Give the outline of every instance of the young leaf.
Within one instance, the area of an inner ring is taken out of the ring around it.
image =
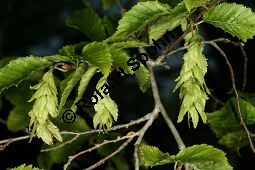
[[[188,13],[183,3],[180,3],[174,8],[172,13],[166,16],[161,17],[156,23],[155,25],[154,25],[149,28],[149,35],[150,43],[153,43],[152,40],[157,40],[163,36],[167,31],[171,31],[175,28],[180,25],[184,18],[185,19],[188,15]]]
[[[72,62],[72,59],[66,56],[58,55],[54,55],[50,56],[45,56],[44,58],[52,62]]]
[[[77,11],[71,16],[66,19],[66,25],[68,26],[79,30],[86,34],[91,40],[102,40],[105,36],[105,29],[100,17],[94,11],[87,9],[83,9],[85,10]]]
[[[157,148],[152,146],[142,144],[144,145],[141,146],[140,155],[140,156],[145,166],[154,166],[161,165],[174,162],[175,158],[175,156],[171,156],[167,153],[164,153]]]
[[[210,163],[203,163],[196,165],[196,168],[199,168],[199,170],[232,170],[234,169],[230,166],[232,165],[220,163],[212,163],[208,162]]]
[[[104,16],[103,19],[104,26],[109,36],[113,35],[115,33],[116,29],[117,25],[116,27],[114,22],[113,24],[113,21],[109,18],[106,16]]]
[[[74,102],[74,103],[71,108],[72,111],[76,112],[77,108],[76,103],[80,100],[81,100],[86,89],[91,79],[94,75],[96,72],[97,68],[95,67],[90,67],[86,72],[81,78],[80,84],[78,88],[78,94]]]
[[[27,113],[28,113],[31,108],[31,105],[25,104],[27,105],[18,106],[14,107],[14,108],[9,114],[7,121],[7,126],[8,130],[15,132],[25,129],[29,124],[29,117]]]
[[[202,170],[211,170],[209,169],[218,170],[222,170],[224,169],[222,168],[227,168],[223,170],[234,170],[233,169],[229,164],[226,157],[224,152],[222,150],[215,148],[212,146],[204,144],[200,144],[202,145],[194,145],[190,147],[185,148],[177,154],[175,159],[179,161],[183,164],[188,163],[190,167],[194,167],[198,168]]]
[[[184,164],[185,163],[199,164],[211,162],[211,163],[215,162],[216,163],[228,164],[227,157],[226,159],[225,154],[222,150],[215,148],[212,146],[204,144],[200,144],[202,145],[194,145],[190,147],[185,148],[177,154],[175,159],[178,160]]]
[[[249,144],[249,141],[245,132],[242,126],[238,117],[236,102],[236,98],[231,98],[231,99],[226,102],[226,103],[221,109],[214,112],[210,113],[207,114],[208,119],[208,123],[210,127],[216,134],[219,138],[219,143],[233,149],[237,150],[240,148]],[[240,106],[244,121],[249,125],[255,124],[254,119],[254,111],[255,107],[250,103],[241,98],[239,98]]]
[[[116,69],[121,68],[127,73],[131,73],[132,74],[133,72],[129,66],[127,64],[128,59],[129,61],[130,56],[123,50],[116,48],[113,45],[113,48],[112,46],[110,50],[111,56],[111,57],[113,60],[113,67],[118,68]]]
[[[180,25],[182,20],[183,20],[183,17],[176,17],[168,16],[164,16],[154,25],[149,28],[149,35],[150,43],[153,43],[152,40],[157,40],[163,36],[167,31],[171,31],[175,28]]]
[[[185,4],[187,9],[188,9],[189,13],[192,9],[202,6],[203,6],[207,4],[209,4],[207,3],[211,1],[209,0],[183,0]]]
[[[45,68],[51,65],[53,63],[46,59],[32,56],[28,57],[21,57],[17,59],[13,60],[8,64],[2,68],[0,70],[0,78],[1,76],[0,83],[0,94],[3,90],[15,85],[17,86],[20,82],[27,78],[33,71],[37,71],[37,70]]]
[[[113,62],[111,56],[110,52],[110,48],[106,43],[98,42],[92,42],[84,47],[82,51],[82,57],[87,61],[94,66],[98,67],[105,76],[108,76]]]
[[[86,69],[84,64],[81,64],[79,68],[78,66],[78,69],[72,74],[67,78],[67,83],[64,79],[64,82],[62,83],[63,92],[62,90],[61,96],[59,108],[60,112],[61,111],[65,104],[68,97],[72,90],[85,72]],[[66,87],[63,88],[63,86],[64,86]]]
[[[126,48],[130,48],[145,47],[150,45],[146,43],[135,39],[130,38],[118,37],[111,37],[105,41],[110,44],[111,44],[112,47],[117,48],[123,49]]]
[[[138,82],[140,88],[142,92],[145,92],[150,86],[150,79],[149,72],[144,65],[141,64],[139,69],[135,72],[135,77]]]
[[[25,166],[27,165],[23,164],[15,168],[9,169],[12,170],[43,170],[38,168],[33,168],[33,166],[31,165]]]
[[[239,5],[234,3],[223,3],[216,6],[207,12],[203,17],[204,21],[214,25],[215,26],[220,28],[234,36],[236,36],[246,42],[248,38],[252,38],[255,34],[255,13],[249,8],[244,7],[243,5]]]
[[[103,99],[97,99],[99,100],[97,104],[94,106],[96,113],[94,116],[93,120],[94,128],[97,128],[98,124],[100,129],[103,128],[110,128],[112,125],[113,121],[117,121],[118,113],[118,108],[115,102],[111,99],[109,95],[105,95]]]
[[[142,28],[152,22],[156,20],[160,17],[169,14],[172,10],[172,9],[168,4],[164,4],[157,1],[149,1],[147,2],[143,2],[139,3],[132,8],[131,10],[124,14],[124,15],[120,21],[119,20],[119,25],[116,32],[113,36],[128,36]]]
[[[32,104],[27,102],[32,95],[32,93],[29,88],[30,86],[31,85],[27,82],[29,81],[24,81],[17,86],[19,87],[12,87],[5,91],[4,90],[4,95],[10,102],[14,107],[9,114],[7,120],[7,128],[11,131],[16,132],[25,129],[29,124],[29,117],[27,113],[31,110],[32,106]]]

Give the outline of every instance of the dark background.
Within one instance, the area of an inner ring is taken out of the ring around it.
[[[51,55],[64,45],[76,43],[87,40],[86,36],[80,32],[71,28],[66,27],[64,23],[65,19],[75,11],[85,7],[81,0],[21,0],[0,0],[0,59],[15,56],[26,56],[31,54],[39,56]],[[119,107],[119,123],[140,117],[153,109],[154,103],[150,89],[144,94],[140,91],[133,78],[129,78],[118,87],[114,91],[112,95]],[[207,126],[200,123],[196,130],[187,126],[186,118],[183,122],[176,125],[184,141],[187,146],[204,143],[210,144],[222,149],[226,152],[229,160],[233,167],[238,170],[250,169],[250,167],[255,160],[255,158],[248,146],[241,149],[240,152],[241,158],[236,152],[217,144],[217,139]],[[213,94],[223,101],[225,101],[231,96],[227,94],[231,88],[231,83],[228,69],[223,58],[212,47],[206,47],[205,53],[208,58],[208,72],[206,75],[206,81],[209,88],[213,90]],[[176,122],[180,104],[178,97],[178,92],[172,93],[173,88],[175,84],[174,79],[178,76],[181,65],[181,58],[173,57],[168,60],[172,70],[166,71],[160,68],[155,70],[163,102],[171,118]],[[2,152],[0,152],[0,169],[17,166],[23,163],[37,165],[37,156],[40,151],[41,140],[35,140],[28,144],[26,140],[12,144]],[[146,133],[145,138],[148,144],[158,146],[162,151],[174,154],[178,152],[177,146],[163,119],[159,116],[150,129]],[[222,44],[221,46],[227,54],[235,71],[237,87],[241,90],[243,78],[243,58],[241,55],[240,49],[229,44]],[[248,67],[248,78],[246,92],[255,92],[254,68],[255,64],[254,53],[255,40],[248,40],[245,47],[249,58]],[[222,31],[204,23],[200,31],[206,40],[227,36],[226,37],[235,40],[235,39]],[[109,10],[103,10],[100,5],[100,1],[93,1],[93,6],[101,16],[106,15],[110,16],[115,15],[120,17],[120,12],[116,5]],[[8,132],[4,124],[0,124],[0,139],[23,135],[23,133],[12,133]],[[12,107],[2,96],[2,106],[0,118],[5,119]],[[254,9],[255,2],[251,0],[247,1],[236,0],[235,2],[244,4]],[[128,9],[137,2],[129,0],[130,1],[123,1],[124,6]],[[214,101],[210,100],[207,104],[207,112],[212,111]],[[169,169],[169,165],[157,167],[152,169]],[[132,157],[132,147],[128,148],[127,156]],[[175,30],[172,38],[179,35],[179,30]],[[98,157],[91,155],[90,159],[98,160]],[[62,169],[58,165],[55,169]],[[85,167],[81,163],[81,169]]]

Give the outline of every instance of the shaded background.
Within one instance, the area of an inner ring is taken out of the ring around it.
[[[38,56],[52,55],[60,48],[65,45],[77,43],[81,41],[86,41],[87,37],[81,32],[65,26],[64,22],[66,18],[77,10],[84,8],[84,3],[80,0],[25,0],[21,1],[17,0],[1,0],[0,5],[0,59],[7,59],[12,56],[26,56],[32,54]],[[133,78],[129,78],[113,91],[112,95],[119,107],[119,123],[140,117],[153,109],[154,103],[150,89],[144,95],[139,89]],[[240,157],[233,151],[217,144],[217,139],[207,126],[200,123],[196,130],[187,126],[186,118],[183,122],[176,125],[184,141],[187,146],[204,143],[210,144],[222,149],[226,152],[229,160],[233,167],[238,170],[249,169],[250,165],[255,161],[255,157],[252,153],[248,146],[240,150]],[[208,72],[206,75],[206,81],[209,88],[213,89],[213,94],[223,101],[226,101],[229,97],[228,93],[231,88],[231,83],[228,69],[223,58],[213,48],[205,47],[205,53],[208,58]],[[181,65],[181,58],[177,56],[169,58],[168,62],[171,66],[171,70],[156,69],[156,74],[162,98],[163,103],[172,119],[176,122],[180,104],[178,97],[178,92],[172,93],[173,88],[175,85],[174,79],[178,76]],[[37,165],[37,155],[40,153],[41,140],[34,140],[28,144],[26,140],[12,144],[0,153],[0,169],[4,169],[17,166],[23,163]],[[162,151],[176,154],[178,151],[177,145],[163,119],[159,116],[150,129],[146,133],[145,137],[147,144],[158,146]],[[240,49],[229,44],[222,44],[221,46],[226,52],[234,68],[236,76],[237,86],[241,90],[243,78],[243,60]],[[254,52],[255,40],[248,40],[245,47],[249,58],[248,69],[248,78],[246,92],[255,92],[254,65],[255,65]],[[207,40],[222,37],[234,38],[220,30],[204,23],[201,29],[202,36]],[[93,7],[101,17],[105,15],[112,16],[116,18],[120,18],[120,11],[116,5],[107,10],[103,10],[101,4],[100,0],[93,0]],[[5,120],[13,106],[1,95],[1,110],[0,118]],[[0,125],[0,139],[23,135],[25,133],[9,133],[3,122]],[[255,2],[251,0],[247,1],[236,0],[232,2],[242,3],[250,7],[254,10]],[[124,7],[128,9],[137,2],[136,1],[127,0],[123,2]],[[214,101],[210,100],[207,104],[207,111],[211,112],[214,106]],[[98,155],[92,153],[89,158],[93,162],[99,159]],[[172,39],[180,35],[180,30],[176,29],[173,33]],[[129,146],[127,156],[131,158],[133,150]],[[168,165],[152,169],[170,169]],[[54,169],[61,169],[62,164],[54,166]],[[80,170],[86,166],[80,161]],[[132,159],[128,160],[132,165]],[[104,169],[103,166],[97,169]]]

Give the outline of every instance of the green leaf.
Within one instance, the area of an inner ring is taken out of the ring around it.
[[[24,130],[27,126],[28,128],[29,122],[29,117],[27,113],[30,111],[31,107],[31,105],[25,104],[27,105],[20,106],[16,106],[9,114],[7,121],[7,126],[8,130],[15,132],[22,130]]]
[[[248,102],[255,106],[255,93],[245,93],[238,91],[239,96],[246,100]]]
[[[172,6],[176,6],[181,0],[157,0],[162,3],[166,3]],[[155,0],[140,0],[140,2],[153,1]]]
[[[113,35],[115,33],[117,25],[116,27],[114,23],[114,22],[106,16],[103,17],[103,22],[106,30],[109,36]]]
[[[221,109],[214,112],[210,113],[207,114],[208,119],[208,123],[210,127],[219,138],[219,143],[233,149],[237,150],[240,148],[249,144],[249,139],[248,141],[247,135],[243,128],[244,127],[240,124],[240,120],[238,118],[237,107],[236,98],[231,98],[231,99],[226,102],[226,103]],[[239,98],[240,106],[244,121],[249,125],[255,124],[254,119],[254,107],[252,104],[245,100],[241,98]]]
[[[98,67],[105,76],[108,76],[112,65],[112,60],[110,52],[110,48],[106,43],[98,42],[92,42],[84,47],[82,51],[82,57],[87,61],[94,66]]]
[[[200,169],[198,170],[232,170],[234,169],[230,166],[232,165],[220,163],[200,163],[202,164],[198,164],[196,167]]]
[[[140,156],[144,165],[147,166],[154,166],[161,165],[174,162],[175,158],[175,156],[171,156],[167,153],[164,153],[157,148],[152,146],[142,144],[144,145],[141,146],[140,155]]]
[[[147,2],[143,2],[139,3],[133,7],[130,11],[126,12],[122,18],[119,22],[119,25],[116,32],[113,36],[128,36],[135,32],[136,32],[150,23],[156,20],[160,17],[161,17],[170,13],[172,9],[168,4],[164,4],[157,1],[149,1]]]
[[[150,86],[150,77],[149,72],[145,67],[144,65],[140,64],[140,68],[135,72],[135,77],[138,82],[140,88],[142,92],[145,92]]]
[[[98,124],[100,129],[103,128],[110,128],[112,125],[113,121],[117,121],[118,113],[118,107],[115,102],[111,99],[109,95],[105,95],[103,99],[99,99],[98,103],[94,106],[96,113],[94,116],[93,120],[94,128],[97,128]]]
[[[202,145],[192,145],[194,146],[184,148],[184,149],[177,154],[175,159],[178,160],[184,164],[185,163],[197,164],[211,163],[217,163],[228,164],[227,157],[226,159],[225,154],[222,150],[215,148],[212,146],[204,144],[200,144]]]
[[[123,49],[126,48],[132,48],[143,47],[150,46],[150,45],[144,42],[134,39],[130,38],[118,37],[111,37],[105,41],[110,44],[111,44],[112,47],[117,48]]]
[[[42,170],[44,169],[35,168],[34,169],[32,165],[25,166],[27,165],[23,164],[15,168],[9,169],[12,170]]]
[[[113,67],[118,68],[116,69],[121,68],[127,73],[131,73],[132,74],[133,72],[129,66],[127,64],[128,59],[129,61],[130,56],[123,50],[116,48],[113,45],[113,48],[112,46],[110,50],[111,56],[111,57],[113,60]]]
[[[48,170],[53,168],[51,167],[55,164],[66,163],[68,159],[68,156],[72,155],[74,153],[81,148],[85,141],[86,142],[89,138],[86,136],[80,136],[80,137],[71,143],[62,147],[58,149],[47,152],[41,152],[38,157],[38,161],[39,167],[41,167]],[[89,130],[89,128],[85,120],[83,119],[78,115],[76,115],[76,118],[74,123],[68,125],[62,120],[61,116],[60,116],[53,120],[53,123],[62,131],[84,132]],[[63,142],[65,142],[69,140],[73,139],[74,135],[63,135]],[[59,146],[62,142],[58,142],[53,145],[50,146],[52,147]],[[42,148],[43,149],[48,149],[49,147],[48,145],[44,144],[43,143]]]
[[[247,40],[248,39],[253,37],[255,33],[255,13],[249,8],[244,7],[243,5],[239,5],[234,3],[223,3],[216,6],[207,12],[203,17],[204,21],[222,29],[227,32],[234,36],[236,36],[246,42]]]
[[[61,94],[60,104],[59,106],[59,110],[61,111],[65,104],[68,97],[73,89],[77,83],[81,78],[83,74],[84,74],[86,69],[84,64],[81,64],[79,68],[78,66],[78,69],[72,74],[67,78],[67,81],[63,80],[65,82],[61,83],[64,85],[62,85],[63,90]],[[64,86],[66,87],[63,88],[63,86]]]
[[[182,4],[184,3],[181,3],[174,8],[173,13],[166,16],[161,17],[155,24],[149,28],[149,34],[150,44],[154,43],[151,41],[153,40],[157,40],[163,36],[167,31],[171,31],[181,24],[181,23],[188,15],[188,14],[184,5]]]
[[[246,134],[245,130],[241,129],[237,131],[234,131],[227,133],[226,134],[222,136],[218,142],[222,145],[224,145],[232,149],[235,149],[236,150],[242,147],[250,145],[249,144],[249,140],[247,136],[247,132]]]
[[[185,148],[182,150],[176,155],[172,155],[172,156],[167,153],[164,153],[160,151],[157,147],[154,147],[146,145],[142,145],[141,147],[140,156],[145,166],[154,166],[161,165],[169,163],[180,163],[183,165],[186,163],[188,163],[189,168],[193,169],[197,169],[198,168],[201,170],[233,170],[233,169],[229,164],[226,157],[224,152],[212,146],[204,144],[200,144],[202,145],[196,145],[189,147]]]
[[[66,25],[68,26],[79,30],[86,34],[86,36],[90,38],[92,40],[102,40],[105,36],[105,29],[100,17],[92,10],[86,9],[82,9],[84,10],[77,11],[71,16],[69,16],[66,20]]]
[[[203,6],[209,3],[211,1],[209,0],[183,0],[185,4],[187,9],[188,9],[189,13],[192,9],[202,6]]]
[[[255,124],[255,106],[249,102],[245,100],[244,101],[241,97],[241,99],[239,99],[241,111],[243,115],[244,120],[247,125]],[[231,98],[231,101],[232,103],[235,107],[235,111],[237,114],[238,110],[237,105],[236,98]]]
[[[80,84],[78,88],[78,94],[75,100],[73,106],[72,104],[71,110],[75,112],[77,111],[77,108],[76,103],[80,100],[81,100],[86,89],[91,79],[94,75],[96,72],[97,68],[95,67],[90,67],[86,72],[81,78]]]
[[[15,85],[17,86],[20,82],[24,80],[34,71],[45,68],[51,65],[52,63],[46,59],[37,57],[29,56],[31,57],[21,57],[17,59],[10,61],[10,63],[0,69],[0,78],[1,76],[0,83],[0,94],[3,90]]]
[[[73,62],[72,59],[66,56],[58,55],[54,55],[50,56],[45,56],[44,58],[52,62]]]

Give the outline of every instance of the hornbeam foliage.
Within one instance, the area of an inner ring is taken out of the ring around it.
[[[116,32],[113,36],[128,36],[142,28],[161,17],[169,14],[172,12],[172,8],[169,5],[157,2],[158,1],[148,1],[150,2],[139,3],[133,7],[130,11],[127,12],[119,22],[119,25]]]
[[[224,152],[222,150],[215,148],[212,146],[204,144],[200,144],[202,145],[196,145],[189,147],[185,148],[182,150],[176,155],[171,155],[168,153],[164,153],[161,151],[156,147],[154,147],[146,145],[142,145],[141,147],[140,156],[145,166],[154,166],[166,164],[171,163],[178,163],[182,165],[183,165],[188,162],[188,165],[191,169],[196,168],[206,170],[233,170],[233,169],[229,164],[226,157]]]
[[[234,36],[236,36],[244,41],[248,41],[246,40],[254,36],[255,32],[255,13],[249,8],[244,7],[243,5],[239,5],[234,3],[223,3],[216,6],[206,13],[203,18],[205,22],[207,22],[216,26],[233,35]]]
[[[21,130],[28,126],[31,131],[32,136],[36,136],[42,139],[44,143],[50,145],[54,143],[54,137],[61,143],[70,137],[62,138],[59,131],[73,130],[69,127],[76,127],[80,131],[90,130],[85,121],[90,121],[91,127],[103,129],[109,128],[119,119],[118,106],[111,97],[111,93],[107,91],[102,99],[99,95],[97,103],[85,113],[80,112],[75,123],[67,127],[63,122],[59,114],[64,112],[67,107],[76,113],[77,109],[76,102],[88,97],[91,92],[90,85],[99,90],[106,85],[110,74],[121,68],[126,74],[133,75],[136,79],[141,91],[146,92],[150,86],[150,75],[146,65],[141,64],[137,71],[133,71],[127,63],[131,57],[137,56],[138,48],[150,48],[154,40],[160,40],[166,32],[176,29],[184,35],[185,42],[184,46],[187,51],[184,55],[184,60],[174,91],[180,89],[179,96],[181,104],[177,122],[183,121],[185,114],[196,129],[200,116],[204,123],[207,123],[219,138],[219,143],[235,149],[249,145],[247,136],[238,118],[237,113],[236,99],[232,98],[219,110],[205,115],[205,107],[209,92],[204,78],[207,71],[207,57],[203,54],[204,46],[200,44],[203,39],[198,31],[201,24],[205,22],[213,25],[245,41],[252,38],[255,34],[255,14],[250,8],[234,3],[221,3],[217,1],[209,0],[143,0],[124,13],[118,24],[117,28],[113,27],[118,23],[113,23],[109,17],[102,18],[94,11],[90,9],[84,9],[76,12],[65,20],[66,25],[79,30],[85,34],[86,41],[64,46],[53,56],[38,57],[34,56],[20,57],[14,59],[0,69],[0,93],[5,90],[5,96],[15,107],[8,116],[7,125],[9,130],[16,131]],[[141,147],[140,157],[145,166],[156,166],[174,162],[178,166],[188,163],[190,169],[213,170],[230,170],[234,169],[228,164],[224,151],[205,144],[185,148],[175,155],[161,152],[158,148],[145,145]],[[39,164],[49,167],[64,160],[64,153],[74,153],[84,143],[83,139],[92,142],[91,138],[86,137],[79,141],[79,147],[74,147],[75,141],[71,144],[49,153],[50,159],[40,155]],[[255,125],[255,95],[240,93],[240,105],[245,123],[250,126]],[[31,85],[31,94],[26,91],[13,95],[8,88],[19,85],[23,87]],[[108,8],[115,2],[112,0],[103,0],[104,8]],[[20,99],[14,97],[19,95],[29,98],[19,103]],[[31,166],[20,165],[17,169],[32,169]],[[121,164],[125,162],[114,158],[112,162]],[[22,103],[30,98],[28,105]],[[27,117],[21,118],[24,111]],[[183,45],[181,41],[176,48]],[[157,51],[155,55],[165,50]],[[91,119],[84,119],[90,115]]]
[[[24,80],[34,71],[45,68],[51,65],[52,63],[49,61],[43,58],[39,58],[32,56],[28,57],[24,57],[13,60],[11,62],[1,69],[0,70],[0,78],[1,76],[0,83],[0,93],[5,89],[6,89],[12,86],[17,85]]]

